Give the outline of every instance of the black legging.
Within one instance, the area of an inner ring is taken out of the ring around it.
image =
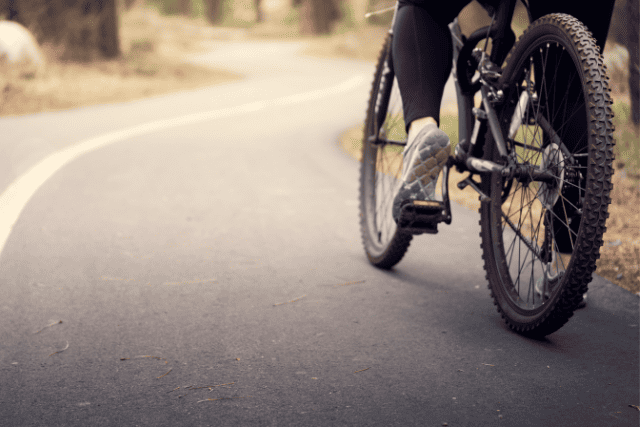
[[[408,128],[413,120],[423,117],[433,117],[439,124],[439,113],[444,87],[451,71],[452,61],[452,42],[448,25],[471,0],[400,0],[394,29],[393,50],[393,64],[402,95],[405,120]],[[552,12],[562,12],[569,13],[582,20],[594,34],[601,48],[604,47],[615,0],[600,0],[595,7],[585,7],[583,0],[530,0],[531,10],[534,19]]]
[[[448,25],[471,0],[446,0],[437,2],[426,0],[401,0],[396,18],[392,48],[393,56],[393,65],[402,96],[405,121],[407,129],[413,120],[423,117],[433,117],[439,124],[439,113],[444,87],[451,71],[452,59],[452,42]]]

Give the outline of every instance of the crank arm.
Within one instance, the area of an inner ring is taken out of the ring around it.
[[[467,178],[457,184],[458,188],[462,190],[468,186],[469,186],[479,194],[481,203],[482,202],[486,202],[490,200],[489,196],[488,196],[479,188],[477,183],[470,177],[473,175],[469,175]]]

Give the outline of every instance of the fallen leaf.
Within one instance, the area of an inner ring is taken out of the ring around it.
[[[354,281],[340,284],[338,284],[333,287],[343,286],[347,286],[353,284],[357,284],[366,282],[364,281],[366,280],[362,280],[358,281]]]
[[[69,348],[69,344],[67,340],[67,344],[65,348],[61,350],[55,352],[49,355],[49,357],[51,356],[62,352]]]
[[[150,358],[158,360],[164,360],[166,365],[168,363],[165,358],[160,357],[156,356],[144,355],[138,355],[140,356],[135,356],[131,358],[125,357],[120,358],[121,361],[135,359],[146,358]]]
[[[306,295],[306,294],[302,296],[286,302],[279,303],[275,303],[274,306],[277,306],[289,303],[295,302],[307,296]]]
[[[253,397],[251,396],[237,396],[235,397],[227,397],[211,399],[212,398],[197,401],[197,403],[208,401],[230,400],[233,399],[240,399],[248,397]]]
[[[231,382],[231,383],[220,384],[207,386],[201,386],[199,387],[191,386],[184,388],[188,390],[193,390],[206,388],[210,389],[214,387],[226,386],[235,384],[235,382]]]
[[[63,323],[62,320],[59,320],[59,321],[52,323],[46,326],[40,330],[34,333],[35,334],[37,334],[41,332],[45,329],[54,325]]]
[[[212,282],[216,282],[218,280],[216,279],[205,279],[201,280],[190,280],[178,282],[164,282],[163,285],[175,285],[192,284],[196,284]]]
[[[162,375],[156,378],[159,379],[169,374],[172,370],[172,369],[173,368],[169,369],[169,371]]]

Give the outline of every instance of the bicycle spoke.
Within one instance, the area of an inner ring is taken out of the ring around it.
[[[540,251],[532,245],[532,242],[530,242],[512,222],[503,214],[503,217],[505,220],[516,234],[529,249],[532,252],[540,259],[541,259]]]
[[[481,207],[481,232],[487,275],[494,300],[503,318],[512,329],[530,336],[544,336],[554,332],[570,318],[591,276],[598,253],[597,245],[581,245],[585,239],[599,242],[605,229],[601,221],[607,211],[606,198],[600,197],[601,192],[608,194],[611,168],[610,149],[614,142],[610,126],[601,126],[602,121],[611,122],[610,98],[605,69],[594,40],[579,21],[565,14],[549,14],[536,20],[514,45],[499,81],[506,96],[494,105],[509,154],[509,163],[517,167],[509,179],[496,172],[482,176],[482,184],[491,197],[491,204]],[[486,159],[498,162],[503,160],[495,145],[484,151]],[[593,180],[603,183],[602,188],[593,188],[588,184]]]
[[[546,271],[541,255],[542,223],[547,209],[535,207],[541,196],[542,187],[538,185],[533,189],[528,185],[524,186],[519,183],[506,201],[506,209],[502,213],[503,219],[502,232],[508,226],[514,234],[513,240],[506,243],[505,255],[510,265],[514,263],[514,255],[517,259],[517,271],[514,272],[516,292],[528,302],[534,303],[533,287],[538,261],[542,272]],[[575,188],[582,190],[581,186],[564,178],[562,172],[568,168],[578,171],[583,167],[579,165],[572,166],[565,157],[560,157],[556,160],[552,157],[550,162],[542,159],[544,140],[542,136],[543,132],[539,125],[535,125],[531,130],[531,126],[521,126],[521,135],[523,143],[513,139],[513,147],[521,147],[515,151],[517,160],[525,164],[544,165],[545,170],[556,178],[557,182],[568,188]],[[558,82],[557,68],[554,71],[550,83],[544,71],[541,75],[540,90],[542,94],[535,103],[533,96],[529,97],[529,105],[525,110],[523,123],[529,123],[531,114],[537,116],[543,111],[542,102],[544,100],[545,115],[556,118],[560,113],[566,120],[568,105],[567,96],[562,97],[560,108],[555,107],[557,91],[551,90]],[[560,223],[572,233],[571,240],[575,234],[568,226],[568,219],[567,205],[576,210],[577,206],[569,200],[557,189],[564,211],[564,220],[550,210],[551,217],[557,217]],[[549,46],[545,49],[540,49],[540,56],[543,70],[546,70],[551,60],[549,54]],[[532,93],[534,86],[530,78],[531,73],[527,71],[525,75],[525,89]],[[552,59],[558,64],[563,60],[564,53],[561,52]],[[527,286],[526,295],[521,295],[522,286]],[[564,120],[558,132],[564,131],[566,122]],[[534,60],[531,56],[529,69],[534,68]],[[576,76],[570,76],[568,87]],[[570,120],[576,112],[568,114]],[[557,244],[553,241],[551,244],[557,248]],[[529,249],[523,253],[523,246]],[[517,192],[520,196],[515,199]],[[582,140],[584,135],[577,140]],[[524,270],[530,267],[530,271]]]
[[[562,218],[553,212],[553,210],[549,210],[549,211],[557,220],[561,222],[564,227],[569,231],[570,235],[573,234],[576,238],[577,236],[577,232],[575,232],[572,230],[571,229],[568,223],[569,222],[564,222]]]

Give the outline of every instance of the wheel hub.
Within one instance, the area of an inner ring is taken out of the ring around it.
[[[561,193],[565,179],[565,157],[557,144],[551,142],[544,150],[542,154],[542,161],[541,168],[545,171],[552,173],[557,179],[552,183],[542,182],[539,187],[538,198],[545,208],[550,209],[555,205]]]

